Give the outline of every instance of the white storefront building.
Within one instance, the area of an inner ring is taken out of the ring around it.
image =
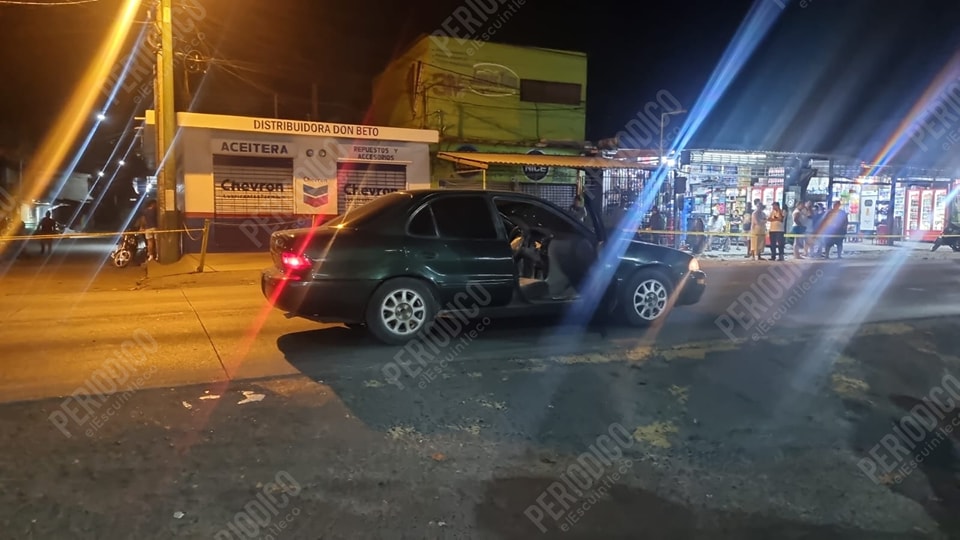
[[[265,249],[271,232],[327,219],[388,192],[430,187],[430,144],[438,143],[438,131],[291,120],[215,115],[182,112],[177,114],[177,190],[171,193],[188,229],[201,229],[205,220],[212,220],[209,251],[256,250]],[[148,151],[154,148],[154,113],[147,111],[144,146]],[[190,252],[199,249],[199,234],[192,233],[184,237],[184,250]]]

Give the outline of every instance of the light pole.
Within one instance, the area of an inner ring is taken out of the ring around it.
[[[663,166],[664,160],[664,135],[665,119],[669,116],[676,115],[688,112],[688,111],[681,109],[682,110],[671,111],[665,112],[661,114],[660,119],[660,131],[659,154],[659,165]]]
[[[676,115],[688,112],[682,108],[681,110],[662,112],[660,118],[660,136],[658,158],[658,167],[662,169],[665,165],[664,160],[664,133],[665,121],[668,116]],[[674,187],[672,184],[669,189],[673,199],[673,213],[674,229],[677,230],[677,218],[678,212],[677,203],[677,195],[674,191]],[[679,238],[677,238],[677,243],[679,248]],[[666,177],[666,171],[664,171],[664,177]]]
[[[173,143],[176,127],[176,118],[174,94],[174,60],[172,14],[172,0],[158,0],[156,18],[160,36],[155,72],[155,122],[157,138],[157,150],[158,184],[157,195],[158,229],[163,231],[180,229],[176,206],[176,176],[177,168]],[[156,240],[158,257],[161,264],[173,263],[180,259],[180,235],[173,233],[157,234]]]

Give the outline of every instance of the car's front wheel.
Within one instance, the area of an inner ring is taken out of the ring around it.
[[[422,334],[434,320],[437,312],[433,296],[428,286],[422,282],[412,278],[396,278],[383,283],[372,296],[367,308],[366,325],[369,331],[379,340],[387,344],[396,345],[407,343]]]
[[[670,281],[661,272],[654,270],[641,270],[634,275],[625,286],[620,300],[623,314],[630,325],[641,327],[647,326],[665,318],[670,308],[672,288]]]

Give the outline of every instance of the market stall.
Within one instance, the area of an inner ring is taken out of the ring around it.
[[[914,177],[899,179],[896,186],[897,195],[894,201],[894,218],[900,217],[903,224],[903,234],[904,238],[918,241],[933,242],[945,226],[948,210],[948,198],[952,185],[952,180],[947,178]]]

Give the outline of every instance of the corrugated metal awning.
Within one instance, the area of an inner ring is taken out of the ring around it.
[[[596,168],[603,169],[654,169],[655,165],[599,157],[560,155],[529,154],[486,153],[466,152],[439,152],[437,157],[457,164],[477,169],[488,169],[490,165],[508,165],[563,168],[586,169]]]

